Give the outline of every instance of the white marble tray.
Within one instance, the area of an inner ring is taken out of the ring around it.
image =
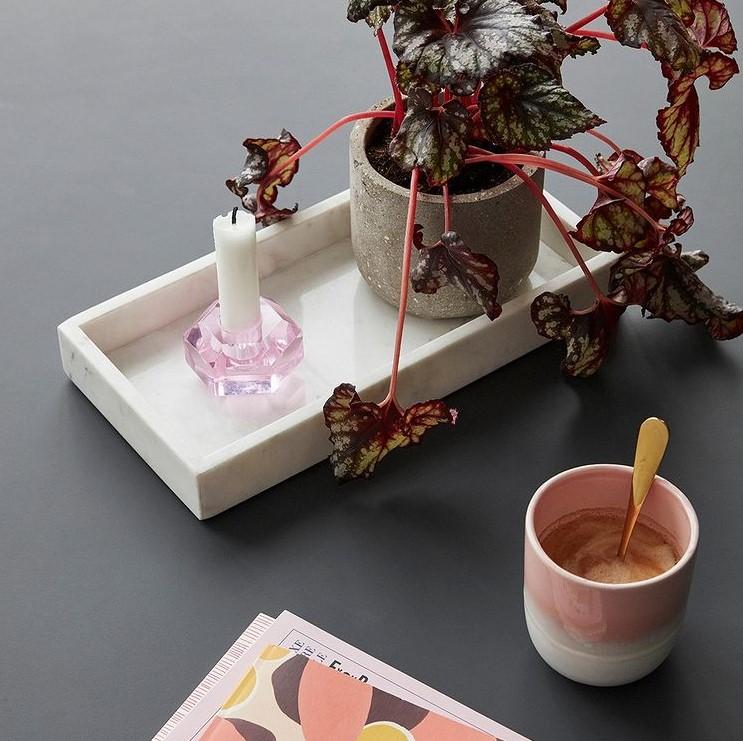
[[[58,327],[63,367],[68,376],[197,517],[206,519],[266,489],[328,456],[329,446],[321,408],[337,382],[354,382],[362,397],[377,401],[386,393],[397,311],[374,295],[357,272],[350,247],[349,197],[346,191],[295,215],[290,221],[261,230],[258,237],[262,293],[278,300],[305,329],[305,361],[275,395],[223,399],[212,397],[184,361],[181,334],[216,296],[216,274],[213,253],[72,317]],[[406,402],[444,396],[543,344],[528,315],[533,297],[544,290],[562,291],[581,302],[591,299],[578,270],[553,225],[545,217],[542,224],[542,243],[538,263],[522,293],[507,303],[500,318],[493,323],[483,316],[470,320],[424,320],[409,316],[406,322],[400,380],[401,401]],[[586,253],[590,265],[600,279],[605,279],[613,255]],[[572,228],[577,217],[558,201],[550,199],[561,218]],[[327,484],[333,485],[330,469]]]

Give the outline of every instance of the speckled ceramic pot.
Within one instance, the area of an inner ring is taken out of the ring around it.
[[[363,120],[354,125],[350,139],[350,187],[352,244],[358,268],[368,284],[383,299],[397,307],[399,301],[403,242],[410,191],[393,183],[376,171],[367,158],[366,145],[379,120]],[[501,303],[512,297],[532,271],[538,256],[541,212],[540,205],[520,179],[515,176],[496,187],[476,193],[453,196],[452,225],[472,250],[486,254],[497,264],[500,276],[499,299]],[[481,308],[455,287],[446,285],[434,295],[419,294],[410,289],[407,310],[413,315],[432,318],[466,317],[482,313]],[[419,194],[416,221],[423,225],[425,242],[437,241],[443,230],[443,197],[434,195]],[[524,169],[542,187],[543,170]],[[377,108],[386,108],[390,104],[385,100]]]

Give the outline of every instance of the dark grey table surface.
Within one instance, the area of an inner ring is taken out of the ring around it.
[[[149,739],[256,613],[290,610],[534,739],[741,739],[743,683],[742,470],[743,341],[715,345],[700,329],[627,317],[608,367],[592,381],[568,382],[559,373],[560,347],[544,347],[450,397],[462,413],[455,434],[433,434],[424,446],[388,458],[374,483],[337,488],[325,463],[208,522],[198,522],[61,373],[54,327],[70,315],[209,251],[212,215],[233,203],[222,182],[241,162],[241,140],[248,135],[275,135],[285,125],[304,141],[331,121],[386,96],[386,78],[373,40],[363,27],[346,24],[343,3],[272,2],[35,2],[4,0],[0,28],[0,182],[2,354],[0,383],[0,738],[9,740]],[[637,423],[652,413],[668,419],[674,435],[662,472],[691,496],[701,519],[701,552],[686,623],[678,647],[663,667],[641,683],[618,689],[592,689],[571,683],[545,667],[529,643],[522,616],[522,518],[530,495],[542,481],[562,469],[589,462],[630,462]],[[740,122],[743,92],[739,79],[720,93],[703,92],[703,146],[683,188],[698,217],[686,246],[708,250],[714,259],[703,275],[716,290],[743,303]],[[606,46],[597,60],[569,62],[566,80],[577,95],[611,122],[608,131],[624,144],[655,153],[654,113],[664,100],[664,85],[648,54]],[[307,206],[347,187],[347,134],[339,134],[306,159],[291,195]],[[586,188],[550,179],[551,191],[578,210],[589,202]],[[572,0],[572,18],[592,9],[590,2]],[[743,29],[743,10],[731,1],[733,19]]]

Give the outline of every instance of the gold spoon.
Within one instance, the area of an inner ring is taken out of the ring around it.
[[[632,478],[632,483],[623,533],[617,556],[624,561],[632,533],[638,519],[640,511],[649,492],[665,452],[669,438],[669,429],[664,421],[654,416],[645,420],[640,427],[638,434]]]

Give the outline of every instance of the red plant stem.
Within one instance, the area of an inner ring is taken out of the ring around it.
[[[404,114],[405,109],[401,92],[397,83],[396,69],[392,59],[387,41],[382,28],[380,28],[376,34],[388,74],[392,88],[393,95],[395,103],[395,116],[393,122],[392,129],[393,135],[397,132],[401,124]]]
[[[607,136],[594,129],[586,132],[588,134],[598,139],[608,145],[615,153],[620,154],[622,153],[622,151],[618,144],[617,144],[611,139]]]
[[[553,142],[550,147],[556,151],[561,152],[573,158],[584,166],[588,172],[595,176],[600,174],[597,168],[582,154],[573,148]]]
[[[603,300],[605,297],[565,226],[553,208],[544,194],[534,181],[521,169],[512,165],[506,165],[507,169],[520,178],[540,202],[562,236],[575,259],[585,276],[593,293],[599,301]]]
[[[582,29],[574,32],[575,35],[583,37],[593,37],[616,42],[617,40],[616,36],[610,32],[600,30],[586,29]]]
[[[608,4],[601,7],[567,27],[566,31],[570,33],[574,33],[589,23],[604,15],[608,8]]]
[[[319,144],[338,129],[347,124],[359,120],[370,118],[394,118],[395,114],[393,111],[366,111],[348,115],[340,119],[334,123],[307,143],[296,152],[285,160],[280,160],[269,173],[265,176],[264,180],[271,178],[283,170]]]
[[[495,154],[492,151],[479,147],[472,145],[468,146],[468,153],[473,152],[479,155],[488,156]]]
[[[477,156],[465,159],[465,164],[473,164],[488,161],[506,165],[529,165],[559,173],[586,183],[625,202],[629,208],[641,216],[658,231],[666,230],[640,206],[612,187],[607,185],[598,178],[564,164],[533,155],[525,154],[502,154],[486,156]]]
[[[414,231],[416,216],[419,176],[419,170],[416,166],[411,173],[409,200],[403,252],[399,310],[398,314],[393,361],[388,394],[383,404],[390,402],[400,409],[396,396],[399,366],[409,287],[409,280]]]
[[[451,231],[451,208],[450,193],[448,184],[444,184],[442,187],[442,191],[444,204],[444,232],[447,232]]]
[[[457,28],[458,20],[459,19],[455,20],[455,24],[453,25],[449,22],[444,13],[442,9],[436,9],[435,12],[447,33],[452,32],[456,32]]]

